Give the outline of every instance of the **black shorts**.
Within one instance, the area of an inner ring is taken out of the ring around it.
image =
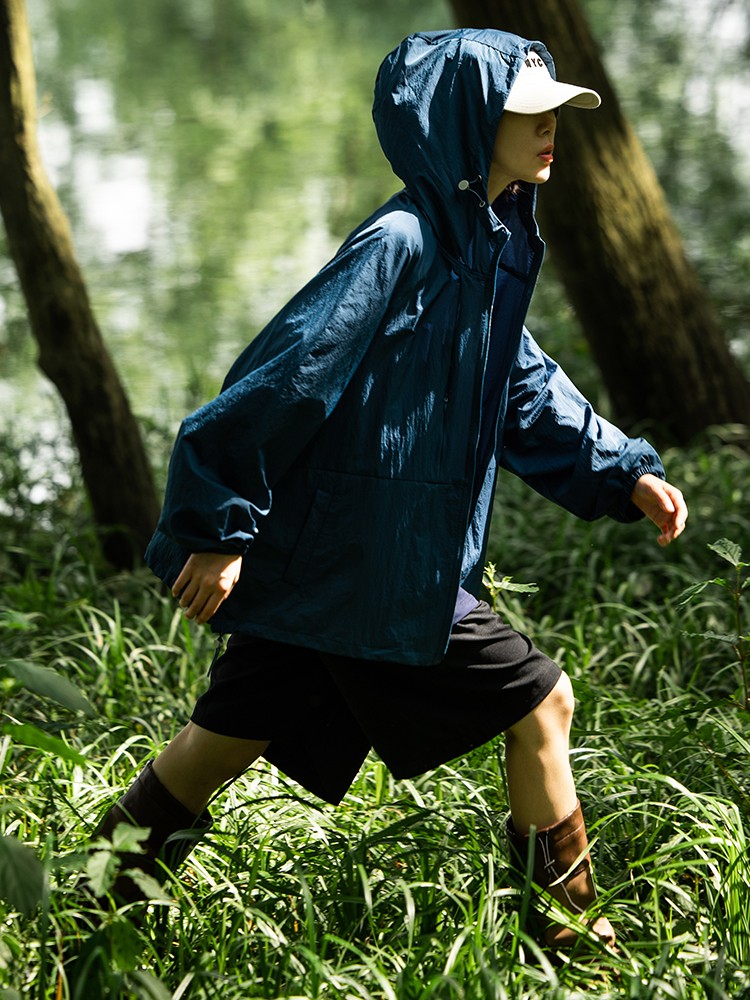
[[[445,658],[435,666],[415,666],[343,657],[236,633],[212,666],[209,689],[197,700],[191,721],[220,735],[271,742],[263,756],[308,790],[330,802],[337,803],[351,784],[370,749],[374,748],[396,778],[412,777],[469,752],[517,723],[544,699],[559,680],[560,667],[534,647],[530,639],[510,628],[483,602],[454,626]]]

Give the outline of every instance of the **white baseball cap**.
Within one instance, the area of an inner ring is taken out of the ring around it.
[[[601,100],[599,94],[590,89],[560,82],[553,79],[544,60],[538,52],[530,50],[509,93],[504,110],[522,114],[535,114],[554,109],[565,104],[580,108],[591,109],[599,107]]]

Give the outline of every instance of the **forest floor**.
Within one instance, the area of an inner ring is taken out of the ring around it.
[[[79,487],[74,483],[40,504],[18,484],[6,495],[0,563],[0,833],[0,1000],[67,998],[389,998],[393,1000],[590,997],[697,998],[750,997],[750,770],[748,733],[748,589],[750,553],[750,461],[725,431],[697,447],[667,454],[669,479],[684,490],[692,512],[684,538],[662,552],[649,524],[580,523],[510,480],[500,486],[490,554],[496,568],[492,596],[500,613],[559,661],[572,677],[578,701],[570,754],[588,825],[600,894],[597,906],[618,929],[618,951],[607,951],[581,934],[580,945],[563,957],[542,952],[530,931],[528,891],[510,870],[504,833],[507,799],[502,770],[502,737],[465,758],[411,781],[395,781],[373,754],[339,807],[322,804],[265,763],[253,768],[214,800],[214,826],[180,873],[148,904],[99,906],[81,892],[81,874],[106,881],[107,869],[83,850],[98,817],[182,725],[204,683],[214,641],[207,631],[189,625],[146,571],[112,577],[96,562]],[[540,589],[526,595],[503,586],[504,574]],[[78,703],[62,678],[86,700]]]

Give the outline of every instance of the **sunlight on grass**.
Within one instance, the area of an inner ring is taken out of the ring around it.
[[[214,652],[211,635],[189,627],[147,574],[109,578],[91,557],[85,535],[56,539],[54,559],[45,561],[46,534],[30,529],[0,564],[4,595],[0,616],[2,662],[22,661],[55,670],[85,694],[94,716],[58,705],[19,681],[49,674],[2,674],[3,720],[54,736],[85,759],[83,765],[19,741],[16,728],[0,737],[0,832],[41,861],[46,892],[26,910],[0,902],[0,998],[148,997],[153,998],[388,998],[394,1000],[521,998],[716,998],[750,996],[750,852],[746,833],[749,814],[747,717],[734,698],[741,682],[735,657],[709,635],[731,632],[730,609],[720,588],[703,588],[693,601],[680,605],[681,592],[722,572],[707,544],[727,536],[722,491],[750,489],[750,462],[719,447],[711,459],[696,463],[687,451],[670,457],[691,478],[704,516],[679,545],[662,553],[644,525],[580,524],[509,484],[492,554],[499,576],[540,585],[535,594],[505,588],[496,595],[502,613],[560,661],[573,678],[577,701],[571,758],[587,817],[600,895],[596,905],[618,928],[617,954],[585,939],[564,959],[543,953],[535,942],[523,887],[509,868],[504,832],[506,794],[501,771],[502,739],[418,779],[397,782],[372,755],[340,807],[324,806],[267,764],[253,768],[213,803],[214,825],[177,877],[167,878],[165,899],[123,908],[97,905],[81,884],[85,844],[100,814],[183,724]],[[750,542],[734,523],[736,541],[750,554]],[[536,527],[531,536],[520,527],[531,516]]]

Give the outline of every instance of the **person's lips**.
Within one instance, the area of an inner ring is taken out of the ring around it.
[[[553,163],[553,156],[554,146],[550,144],[541,151],[538,155],[545,163]]]

